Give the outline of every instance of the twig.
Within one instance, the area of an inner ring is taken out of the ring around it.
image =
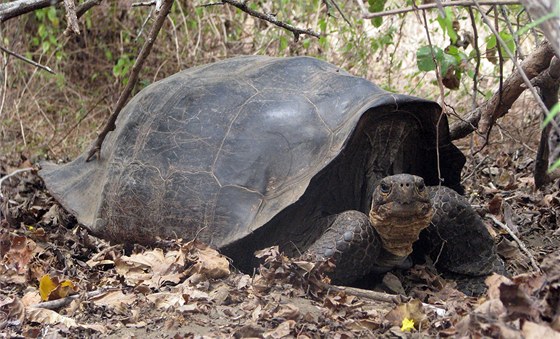
[[[537,263],[532,255],[528,250],[524,244],[513,232],[509,227],[498,220],[495,216],[491,215],[488,216],[494,221],[495,225],[496,224],[506,231],[514,240],[518,244],[520,248],[525,254],[529,259],[533,268],[538,272],[540,272],[541,271]]]
[[[16,53],[9,50],[1,46],[0,45],[0,50],[30,64],[34,66],[42,69],[52,74],[56,74],[55,73],[52,69],[47,66],[42,65],[36,62]]]
[[[436,143],[435,143],[438,180],[439,186],[443,181],[441,173],[440,154],[440,149],[439,145],[440,143],[439,128],[442,117],[446,114],[447,110],[447,106],[445,102],[445,92],[441,76],[440,69],[439,65],[436,59],[433,46],[431,41],[431,37],[429,32],[427,18],[425,9],[424,11],[423,9],[422,14],[424,26],[433,62],[435,66],[436,77],[438,84],[440,92],[441,98],[441,104],[443,112],[439,115],[436,127]]]
[[[89,10],[93,7],[100,4],[103,0],[88,0],[80,4],[76,9],[76,14],[77,18],[80,18],[82,16]]]
[[[275,25],[290,31],[292,32],[296,41],[298,41],[300,35],[309,35],[320,39],[321,34],[314,31],[310,29],[302,29],[278,20],[272,15],[259,12],[253,10],[247,6],[245,2],[233,0],[222,0],[223,3],[229,4],[254,17],[267,21]]]
[[[145,42],[132,68],[131,74],[127,85],[119,98],[114,111],[101,132],[98,136],[95,142],[89,151],[86,162],[91,160],[95,154],[99,154],[103,142],[108,133],[114,130],[117,117],[124,106],[134,87],[137,82],[141,68],[142,68],[143,64],[150,52],[161,28],[170,10],[174,0],[165,0],[162,7],[150,32],[148,38]]]
[[[69,35],[71,31],[72,32],[77,35],[81,33],[80,32],[78,25],[76,10],[76,6],[75,5],[74,0],[64,0],[64,6],[66,10],[67,27],[65,31],[64,32],[65,35]]]
[[[43,302],[36,304],[30,305],[31,308],[40,308],[53,310],[58,309],[65,306],[69,304],[74,300],[82,297],[82,294],[75,294],[67,297],[55,300]],[[96,290],[85,293],[85,298],[90,298],[99,296],[110,291],[115,291],[120,289],[118,288],[103,288]]]
[[[480,69],[481,57],[480,58],[481,53],[478,44],[478,30],[476,26],[476,23],[472,7],[468,7],[468,11],[473,31],[473,48],[475,51],[476,60],[476,64],[473,77],[473,91],[472,106],[475,110],[477,106],[477,95],[478,77]]]
[[[0,179],[0,198],[3,198],[3,196],[1,192],[1,187],[3,182],[9,178],[20,173],[28,171],[31,171],[35,168],[22,168],[24,169],[20,169],[16,170],[9,174],[1,178]]]
[[[368,19],[399,14],[405,13],[418,10],[424,10],[438,8],[438,2],[433,4],[426,4],[404,8],[386,11],[383,12],[369,13],[363,16],[363,18]],[[511,0],[497,0],[495,1],[479,1],[479,5],[508,5],[519,4],[521,1]],[[457,1],[441,2],[441,7],[458,6],[475,6],[474,2],[470,0],[466,1]]]
[[[352,26],[352,24],[338,5],[335,0],[323,0],[323,1],[327,7],[327,11],[328,11],[329,3],[333,6],[334,6],[336,10],[337,10],[345,21],[351,28]]]
[[[323,288],[337,292],[344,292],[348,294],[373,300],[378,301],[399,304],[410,298],[402,295],[397,295],[374,291],[361,289],[352,287],[340,286],[322,283],[321,284]]]
[[[156,1],[154,0],[155,1],[138,2],[132,4],[131,7],[149,6],[151,6],[156,5]]]

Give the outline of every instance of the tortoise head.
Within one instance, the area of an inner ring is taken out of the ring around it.
[[[408,255],[412,252],[412,245],[419,237],[420,232],[429,225],[434,212],[428,191],[421,177],[408,174],[399,174],[383,178],[374,191],[369,217],[370,221],[382,240],[383,247],[389,252],[400,257]]]

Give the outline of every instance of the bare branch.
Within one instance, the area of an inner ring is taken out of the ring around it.
[[[488,17],[480,7],[479,1],[474,0],[484,22],[496,37],[497,40],[503,49],[515,65],[517,71],[526,87],[532,94],[536,101],[546,114],[548,114],[548,109],[532,84],[528,76],[520,65],[517,60],[504,41],[495,27],[493,27]],[[485,144],[488,136],[493,125],[497,119],[504,115],[507,111],[502,113],[498,112],[485,112],[481,117],[478,129],[481,133],[484,139]],[[548,62],[541,71],[543,71],[549,66],[552,55]],[[498,100],[502,102],[502,91],[499,91],[499,96]],[[548,44],[549,47],[552,51],[552,46]],[[501,51],[499,47],[497,51]]]
[[[75,34],[79,35],[80,31],[78,25],[76,10],[76,6],[75,5],[74,0],[64,0],[64,6],[66,11],[67,27],[64,33],[65,35],[69,35],[71,31]]]
[[[77,7],[76,12],[77,18],[79,18],[82,16],[89,10],[93,7],[100,4],[103,0],[88,0],[84,2]]]
[[[426,4],[404,8],[386,11],[383,12],[369,13],[363,16],[363,18],[368,19],[399,14],[405,13],[418,10],[422,10],[438,8],[440,4],[442,7],[457,6],[476,6],[476,2],[470,1],[453,1],[436,3],[430,4]],[[478,3],[481,5],[507,5],[520,4],[520,1],[516,0],[498,0],[494,1],[479,1]]]
[[[453,141],[464,137],[477,129],[482,114],[491,114],[494,116],[500,117],[507,113],[511,106],[525,89],[523,86],[523,80],[519,72],[514,72],[504,81],[502,99],[500,102],[498,93],[474,110],[467,114],[467,119],[457,122],[451,125],[450,130],[450,134]],[[530,80],[542,72],[547,69],[554,54],[552,48],[548,42],[544,42],[518,66]]]
[[[36,10],[54,5],[62,1],[63,0],[17,0],[4,4],[0,4],[0,23],[10,19]]]
[[[63,1],[61,0],[17,0],[4,4],[0,4],[0,23],[21,15],[40,9],[55,5]],[[99,4],[103,0],[88,0],[78,6],[76,10],[76,17],[78,18],[82,16],[86,12],[94,6]]]
[[[132,68],[131,74],[127,85],[119,98],[114,111],[94,143],[89,152],[86,161],[90,161],[95,154],[99,154],[103,142],[107,134],[116,128],[115,123],[118,116],[128,99],[138,79],[140,71],[156,40],[160,30],[164,23],[174,1],[172,0],[164,0],[163,4],[154,24],[153,25],[148,37],[143,46]]]
[[[294,35],[295,40],[298,41],[300,35],[309,35],[320,39],[321,34],[314,31],[310,29],[302,29],[278,20],[272,15],[259,12],[253,10],[247,6],[245,2],[233,0],[222,0],[223,3],[229,4],[254,17],[267,21],[275,25],[285,29],[291,31]]]
[[[323,0],[324,3],[327,7],[327,11],[328,9],[328,8],[331,4],[337,10],[348,25],[352,27],[352,25],[351,23],[339,6],[334,0]]]
[[[55,73],[52,69],[47,66],[42,65],[36,62],[21,55],[11,51],[1,46],[0,45],[0,50],[17,58],[34,66],[42,69],[52,74],[56,74]]]
[[[540,95],[549,111],[558,101],[558,93],[560,86],[560,59],[557,57],[553,57],[548,69],[540,74],[531,81],[534,85],[540,89]],[[549,163],[555,160],[550,154],[549,136],[553,127],[557,127],[557,123],[554,120],[542,129],[540,141],[534,168],[535,168],[534,175],[535,186],[539,189],[542,188],[553,180],[553,176],[547,173]],[[560,135],[560,131],[555,131]]]

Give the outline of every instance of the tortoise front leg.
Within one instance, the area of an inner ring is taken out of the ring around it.
[[[379,238],[365,214],[358,211],[351,210],[329,217],[327,221],[329,224],[327,231],[314,243],[310,247],[306,252],[321,258],[333,258],[336,265],[335,271],[331,276],[334,283],[341,284],[347,284],[352,282],[372,271],[381,249],[381,242]]]
[[[440,187],[431,187],[429,192],[434,206],[435,213],[429,227],[422,232],[419,244],[425,252],[429,253],[436,266],[455,273],[472,276],[480,276],[487,275],[493,272],[504,273],[504,264],[497,254],[493,238],[488,231],[480,216],[475,212],[466,199],[451,189],[442,186]]]

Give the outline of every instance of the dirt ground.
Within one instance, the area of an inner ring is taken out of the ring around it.
[[[480,297],[468,297],[456,289],[455,281],[442,278],[429,263],[401,272],[389,272],[378,286],[377,292],[332,287],[325,275],[332,263],[289,259],[272,247],[259,253],[266,263],[251,276],[238,272],[226,258],[204,244],[182,240],[163,242],[155,248],[136,247],[130,254],[120,245],[112,245],[89,234],[50,197],[36,171],[36,166],[19,153],[0,157],[1,194],[0,264],[0,337],[68,337],[241,338],[245,337],[282,338],[420,337],[429,336],[453,337],[560,338],[560,272],[559,183],[555,182],[539,192],[533,189],[532,169],[538,122],[526,122],[512,114],[497,127],[492,145],[475,155],[471,155],[463,176],[467,196],[477,211],[482,215],[497,244],[499,253],[507,264],[509,277],[494,275],[487,279],[488,291]],[[470,155],[468,140],[460,143],[461,150]]]

